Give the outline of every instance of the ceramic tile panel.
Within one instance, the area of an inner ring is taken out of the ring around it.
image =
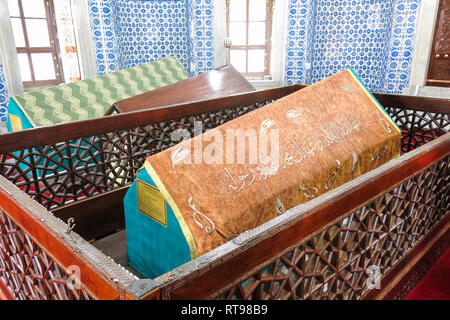
[[[8,106],[8,102],[9,98],[8,93],[6,80],[5,78],[3,66],[1,60],[1,55],[0,57],[0,125],[5,124],[6,124],[7,120]]]
[[[409,76],[411,66],[420,0],[290,0],[288,17],[285,79],[287,84],[299,83],[310,84],[332,75],[348,67],[352,68],[370,90],[380,92],[403,93],[408,86]]]
[[[161,59],[172,55],[177,57],[188,72],[189,68],[188,42],[189,38],[188,33],[188,26],[187,7],[186,0],[147,1],[141,0],[132,1],[130,0],[114,0],[114,20],[115,26],[119,65],[120,69],[132,67],[141,64]]]
[[[393,21],[391,29],[392,35],[391,35],[389,55],[387,60],[386,69],[387,69],[384,81],[384,91],[393,94],[402,94],[408,86],[413,57],[419,9],[420,5],[420,0],[397,0],[393,13]]]
[[[289,4],[288,13],[286,48],[286,59],[285,80],[287,85],[291,85],[295,83],[309,83],[311,61],[312,55],[311,47],[313,36],[313,31],[314,22],[313,20],[315,8],[315,0],[291,0]]]
[[[116,39],[114,24],[113,9],[112,11],[113,4],[111,0],[89,0],[89,12],[93,37],[93,41],[95,53],[97,70],[97,74],[100,75],[118,70]]]

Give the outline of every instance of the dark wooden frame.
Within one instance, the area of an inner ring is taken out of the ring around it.
[[[249,20],[249,0],[245,0],[246,2],[246,21],[241,21],[246,23],[246,45],[231,45],[230,51],[235,50],[245,50],[246,54],[246,72],[241,73],[245,76],[249,78],[259,78],[263,79],[267,76],[270,76],[271,43],[273,12],[274,0],[266,0],[266,4],[265,35],[265,45],[248,45],[249,33],[249,22],[254,22]],[[264,49],[265,55],[264,68],[264,72],[248,72],[248,51],[254,49]],[[230,23],[229,8],[229,0],[226,0],[226,34],[229,38],[229,27]]]
[[[23,53],[27,54],[31,75],[32,81],[25,81],[23,82],[25,89],[30,89],[42,87],[58,85],[60,83],[64,82],[64,80],[62,65],[60,60],[58,42],[56,31],[56,22],[54,14],[53,1],[51,0],[41,0],[44,4],[46,12],[46,17],[45,19],[47,23],[50,45],[50,47],[31,47],[29,44],[28,34],[25,21],[24,12],[22,4],[22,0],[17,0],[20,12],[20,17],[12,16],[10,18],[19,18],[21,21],[24,35],[25,47],[17,47],[17,54]],[[55,74],[56,78],[53,80],[35,80],[35,76],[34,69],[31,57],[31,53],[52,53]],[[44,18],[25,18],[28,19],[33,19],[44,20]]]
[[[450,60],[450,52],[444,52],[440,49],[441,41],[448,41],[447,47],[450,48],[450,38],[443,38],[442,36],[444,25],[444,19],[450,20],[450,16],[446,16],[443,7],[445,6],[450,7],[450,0],[440,0],[438,10],[436,21],[434,29],[433,40],[433,44],[432,49],[430,54],[426,85],[433,86],[450,87],[450,70],[448,70],[447,79],[435,79],[434,75],[436,67],[436,60]],[[448,63],[450,67],[450,62],[448,62]]]
[[[176,83],[152,90],[139,95],[115,102],[104,114],[109,115],[116,113],[122,113],[153,108],[202,100],[206,100],[230,95],[240,93],[255,91],[255,89],[232,65],[226,65],[190,78],[180,81]]]
[[[421,206],[427,208],[429,197],[438,197],[441,204],[432,217],[432,222],[383,275],[381,290],[351,292],[344,298],[375,299],[403,298],[417,282],[427,269],[450,244],[449,214],[450,210],[447,191],[449,186],[450,132],[450,100],[376,94],[377,98],[402,128],[404,137],[403,146],[404,155],[344,185],[313,200],[306,205],[294,208],[291,213],[269,222],[256,231],[245,233],[222,246],[156,279],[136,279],[122,270],[119,266],[97,251],[78,235],[90,239],[113,232],[123,227],[123,213],[120,206],[129,184],[53,208],[53,215],[4,178],[0,176],[0,239],[2,226],[11,226],[24,237],[29,237],[34,249],[46,254],[63,271],[73,264],[83,264],[82,290],[89,298],[104,299],[211,299],[239,294],[243,297],[250,297],[246,290],[239,292],[242,281],[252,279],[255,288],[261,280],[272,282],[287,281],[276,275],[268,280],[262,271],[285,261],[287,255],[347,218],[362,210],[371,210],[384,200],[396,196],[407,205],[419,204],[408,200],[418,192],[426,195]],[[54,144],[79,138],[122,132],[126,129],[136,127],[143,130],[153,123],[170,124],[173,120],[198,115],[213,115],[218,118],[234,113],[233,117],[250,110],[248,106],[258,107],[303,87],[290,86],[186,104],[116,115],[104,118],[39,128],[1,135],[0,154],[10,153],[16,150]],[[2,271],[0,266],[0,290],[5,298],[15,297],[22,292],[10,292],[1,279]],[[58,218],[68,222],[70,217],[75,217],[76,224],[73,231]],[[412,221],[413,227],[425,225],[428,218],[422,223]],[[439,178],[439,187],[436,191],[436,182]],[[63,283],[68,279],[57,279]],[[282,297],[277,294],[270,298]]]

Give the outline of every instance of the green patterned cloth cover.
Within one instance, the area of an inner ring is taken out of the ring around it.
[[[32,127],[36,127],[87,119],[102,117],[113,103],[161,87],[175,83],[188,78],[187,73],[175,56],[107,74],[94,78],[44,89],[12,97],[10,103],[12,107],[9,113],[13,115],[16,125],[8,125],[9,131],[17,131],[21,126],[16,124],[19,116],[25,130],[28,122]],[[14,121],[9,118],[9,122]]]

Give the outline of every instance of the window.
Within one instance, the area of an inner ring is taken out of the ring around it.
[[[60,55],[64,73],[64,79],[65,83],[81,80],[81,71],[75,33],[74,23],[72,15],[72,4],[71,0],[54,0],[53,2],[55,13],[57,32],[57,36],[59,40],[60,47],[59,53]]]
[[[430,57],[426,84],[432,86],[441,86],[450,87],[450,0],[440,0],[439,5],[438,14],[435,26],[432,48]]]
[[[270,64],[271,40],[273,0],[226,0],[226,35],[232,42],[230,49],[230,61],[232,65],[249,79],[271,79]]]
[[[70,6],[70,0],[8,0],[8,5],[21,74],[22,79],[25,90],[30,90],[42,87],[53,86],[68,81],[79,80],[80,71],[76,49],[73,26],[71,22],[70,10],[66,9]],[[61,29],[59,35],[57,31],[57,25]],[[65,63],[64,73],[61,61]],[[64,77],[66,70],[68,75]]]

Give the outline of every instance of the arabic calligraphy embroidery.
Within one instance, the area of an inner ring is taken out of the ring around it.
[[[212,220],[204,214],[198,211],[192,201],[193,201],[192,196],[190,196],[188,200],[188,204],[194,212],[192,216],[193,216],[194,221],[198,227],[206,232],[206,234],[210,234],[214,231],[215,227],[215,226]],[[210,225],[210,226],[205,225],[205,226],[196,218],[200,216],[207,221]]]

